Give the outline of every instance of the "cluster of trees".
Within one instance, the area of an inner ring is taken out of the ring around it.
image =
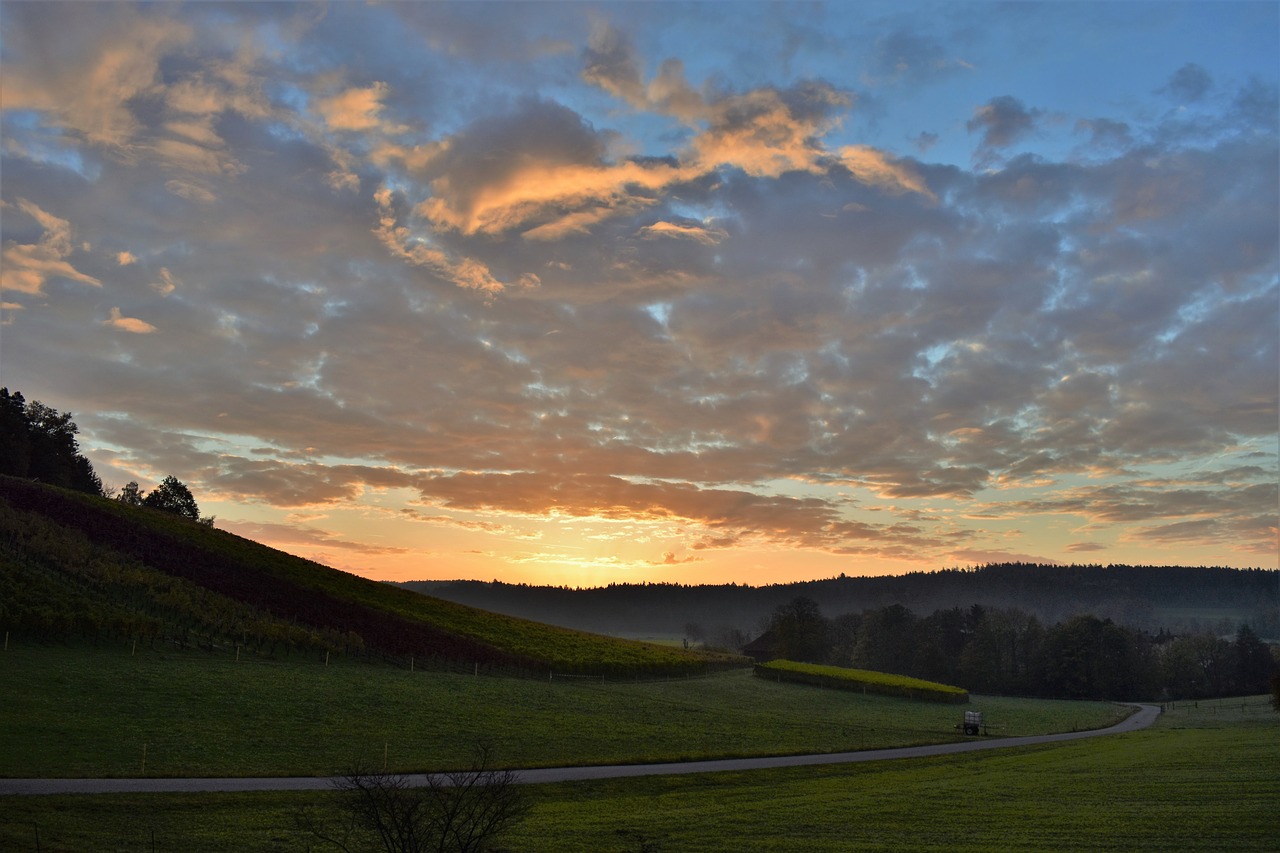
[[[88,459],[80,454],[76,436],[78,429],[70,413],[62,413],[37,401],[27,402],[21,392],[12,393],[6,388],[0,388],[0,474],[39,480],[45,483],[97,495],[103,495],[103,485]]]
[[[1249,626],[1241,625],[1233,640],[1207,634],[1175,636],[1167,633],[1152,635],[1085,613],[1046,627],[1037,617],[1014,608],[949,608],[920,618],[901,603],[827,619],[813,600],[801,597],[776,608],[770,626],[774,655],[787,659],[883,671],[959,685],[977,693],[1107,699],[1201,698],[1267,692],[1279,668],[1270,648]]]
[[[89,460],[79,452],[77,436],[79,429],[71,413],[62,413],[38,401],[28,402],[20,391],[12,393],[5,387],[0,389],[0,473],[105,497],[112,497],[114,490],[104,486]],[[151,492],[144,495],[137,482],[129,482],[114,498],[128,505],[142,506],[182,516],[211,525],[214,518],[201,518],[197,503],[188,487],[170,474]]]

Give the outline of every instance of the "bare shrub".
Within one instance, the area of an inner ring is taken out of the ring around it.
[[[316,839],[348,853],[378,849],[390,853],[475,853],[491,849],[499,836],[521,820],[528,811],[515,771],[492,769],[492,752],[487,746],[479,746],[471,769],[416,777],[355,769],[333,783],[339,795],[337,809],[327,814],[313,807],[297,815],[298,826]]]

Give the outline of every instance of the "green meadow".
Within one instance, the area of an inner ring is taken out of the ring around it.
[[[489,743],[506,766],[525,767],[651,762],[737,756],[841,751],[961,740],[959,707],[774,682],[740,669],[702,677],[651,681],[615,681],[579,678],[533,680],[415,671],[336,658],[329,666],[314,657],[272,662],[195,651],[159,653],[122,644],[101,648],[12,644],[0,657],[0,728],[6,735],[0,751],[0,777],[245,776],[331,775],[360,763],[401,773],[466,768],[476,743]],[[1125,711],[1109,704],[980,697],[970,707],[982,708],[994,734],[1022,735],[1101,727],[1119,719]]]
[[[1176,705],[1143,732],[1052,745],[943,757],[851,765],[596,781],[529,786],[532,811],[502,845],[512,851],[671,851],[1042,850],[1185,850],[1270,851],[1276,848],[1275,802],[1280,802],[1280,720],[1263,697]],[[292,793],[42,796],[5,798],[0,806],[0,848],[9,851],[156,850],[211,851],[269,851],[322,850],[294,826],[299,811],[332,803],[332,792]],[[792,717],[822,721],[842,702],[849,717],[880,724],[939,709],[932,705],[725,676],[680,683],[565,687],[565,693],[593,706],[615,690],[620,698],[607,727],[619,737],[658,707],[755,694],[761,730]],[[1006,706],[981,697],[973,704],[1013,716],[1020,709],[1042,729],[1048,720],[1067,720],[1060,707],[1077,703],[1030,702]]]

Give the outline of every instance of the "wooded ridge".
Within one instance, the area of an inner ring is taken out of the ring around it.
[[[619,584],[583,589],[466,580],[405,582],[404,587],[471,606],[578,629],[626,635],[681,635],[718,644],[733,630],[748,639],[764,631],[775,608],[798,597],[813,599],[827,618],[900,604],[921,616],[955,607],[1017,608],[1049,625],[1085,613],[1145,632],[1233,634],[1244,623],[1261,637],[1280,640],[1280,570],[1207,567],[1005,563],[892,576],[864,577],[849,576],[762,586],[653,583]]]

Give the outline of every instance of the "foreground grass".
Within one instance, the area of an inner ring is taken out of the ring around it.
[[[476,742],[489,742],[504,765],[519,767],[646,762],[747,755],[829,752],[958,740],[959,708],[772,682],[740,670],[703,678],[659,682],[535,681],[420,672],[349,662],[326,665],[314,658],[272,663],[242,661],[195,652],[160,654],[127,648],[12,646],[0,655],[0,776],[26,777],[331,775],[361,763],[402,773],[467,767]],[[1101,727],[1123,715],[1114,705],[976,697],[972,706],[983,710],[994,734],[1021,735]]]
[[[516,851],[844,851],[901,849],[951,851],[1016,850],[1189,850],[1272,851],[1276,840],[1274,806],[1280,799],[1280,719],[1258,697],[1242,707],[1240,701],[1179,705],[1148,731],[1050,746],[949,757],[840,766],[530,786],[532,813],[504,845]],[[331,803],[333,794],[273,794],[13,797],[0,802],[0,850],[21,851],[41,851],[114,850],[279,851],[308,849],[309,839],[294,828],[293,817],[304,806]]]

